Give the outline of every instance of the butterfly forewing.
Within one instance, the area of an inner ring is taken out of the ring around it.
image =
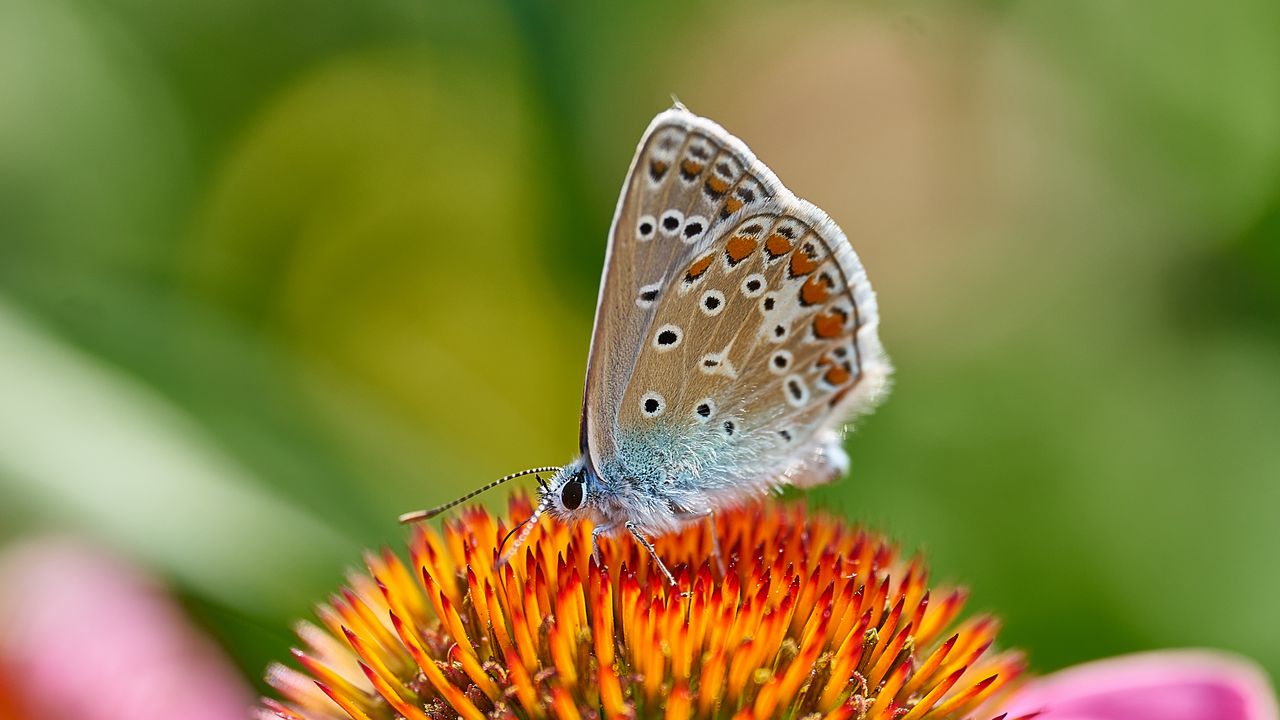
[[[714,123],[679,108],[663,112],[653,121],[641,141],[622,191],[611,231],[594,330],[583,410],[583,445],[593,462],[614,452],[621,402],[628,385],[616,379],[629,377],[646,350],[656,314],[672,291],[679,287],[691,261],[703,253],[722,234],[721,227],[740,214],[768,202],[781,186],[773,175],[758,163],[742,143]]]

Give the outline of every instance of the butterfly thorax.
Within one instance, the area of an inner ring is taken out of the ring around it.
[[[583,456],[570,463],[544,491],[550,514],[564,521],[587,520],[609,532],[617,532],[629,522],[647,534],[658,535],[674,531],[713,512],[756,496],[775,487],[785,468],[771,468],[750,460],[751,446],[689,437],[682,429],[659,424],[640,432],[617,433],[617,451],[594,465]]]
[[[571,523],[589,521],[604,533],[620,532],[629,521],[646,533],[660,534],[674,530],[681,526],[671,495],[661,491],[667,483],[650,473],[630,473],[618,462],[608,462],[602,466],[602,472],[593,468],[584,455],[567,465],[542,491],[542,500],[549,514],[563,522]]]

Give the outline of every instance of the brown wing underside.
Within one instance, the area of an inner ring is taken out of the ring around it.
[[[679,108],[659,114],[642,140],[622,192],[611,233],[584,396],[583,444],[594,464],[612,455],[619,429],[636,430],[660,424],[693,441],[690,446],[713,448],[727,461],[782,466],[822,430],[874,405],[885,386],[890,369],[877,337],[878,316],[873,293],[860,262],[844,234],[821,210],[791,194],[743,144],[717,125]]]
[[[612,226],[593,335],[583,407],[583,448],[593,460],[612,453],[617,409],[657,307],[657,295],[675,270],[704,249],[726,219],[745,207],[760,205],[773,195],[779,185],[771,173],[759,174],[753,158],[742,144],[714,124],[677,107],[657,116],[642,139],[626,179]]]
[[[875,333],[874,300],[856,257],[836,226],[809,204],[785,199],[736,218],[710,246],[680,269],[679,277],[666,288],[618,409],[618,426],[639,429],[655,423],[687,428],[681,435],[703,435],[708,440],[694,446],[740,448],[759,464],[782,464],[797,449],[807,446],[821,430],[846,418],[864,380],[881,381],[885,370]]]

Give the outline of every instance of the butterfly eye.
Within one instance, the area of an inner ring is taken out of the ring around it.
[[[564,507],[569,510],[574,510],[580,507],[583,499],[583,484],[578,481],[570,481],[565,484],[562,490],[561,496],[561,500]]]

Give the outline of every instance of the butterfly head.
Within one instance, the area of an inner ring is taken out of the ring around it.
[[[598,497],[599,482],[584,458],[580,457],[567,465],[549,482],[541,488],[539,505],[555,518],[562,520],[591,517]]]

